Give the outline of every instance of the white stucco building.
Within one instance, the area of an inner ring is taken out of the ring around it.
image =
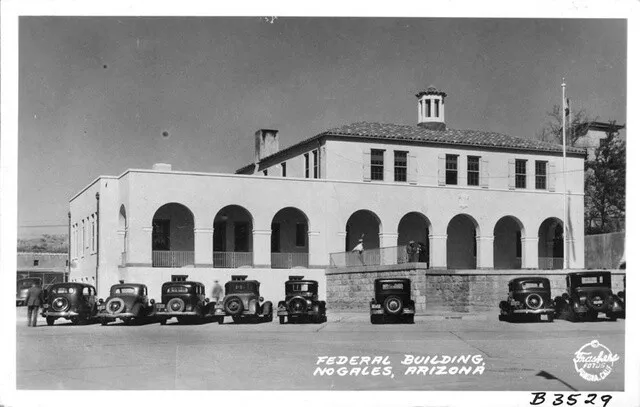
[[[584,268],[583,195],[585,150],[569,147],[564,168],[561,146],[530,139],[482,131],[447,129],[445,122],[445,93],[432,88],[418,93],[418,125],[356,123],[334,128],[280,150],[276,130],[260,130],[255,133],[255,161],[232,174],[174,171],[169,164],[160,164],[151,169],[129,169],[117,176],[100,176],[70,199],[72,279],[95,283],[101,296],[119,279],[146,283],[157,298],[161,284],[173,274],[188,274],[190,278],[210,286],[215,278],[224,281],[232,274],[246,274],[261,281],[264,297],[273,301],[282,295],[283,283],[291,273],[318,279],[324,292],[324,271],[332,261],[339,267],[350,258],[330,253],[348,252],[363,237],[365,249],[361,261],[386,263],[400,258],[408,241],[422,242],[427,251],[418,261],[427,262],[429,268],[481,269],[562,268],[563,193],[566,179],[568,214],[567,256],[570,268]]]

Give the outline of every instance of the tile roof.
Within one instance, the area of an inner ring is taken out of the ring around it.
[[[548,152],[562,152],[562,145],[533,139],[526,139],[499,133],[471,130],[456,130],[452,129],[440,130],[431,130],[417,126],[363,122],[359,122],[327,130],[320,134],[326,136],[340,136],[423,142],[441,144],[500,148]],[[586,154],[585,148],[567,147],[567,153]]]
[[[474,130],[457,130],[453,129],[439,130],[431,130],[418,126],[364,122],[358,122],[327,130],[315,136],[292,145],[262,159],[262,161],[272,158],[294,148],[327,136],[336,137],[412,141],[423,143],[429,143],[445,145],[481,147],[539,152],[562,153],[562,145],[533,139],[526,139],[499,133]],[[575,147],[567,147],[566,151],[570,154],[577,154],[586,156],[586,149]],[[236,173],[244,172],[255,169],[256,164],[252,163],[236,171]]]

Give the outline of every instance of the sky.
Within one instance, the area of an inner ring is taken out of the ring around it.
[[[626,124],[627,26],[625,20],[571,19],[279,18],[272,21],[256,17],[227,18],[223,17],[20,17],[19,36],[18,237],[28,237],[44,233],[66,233],[68,200],[100,175],[119,175],[129,168],[148,168],[157,162],[170,163],[176,171],[233,172],[254,160],[253,133],[260,128],[278,128],[281,149],[330,128],[361,121],[415,125],[417,121],[416,92],[432,85],[446,92],[446,119],[448,128],[492,131],[533,139],[547,121],[546,112],[562,101],[560,85],[564,76],[573,109],[584,109],[592,118]]]

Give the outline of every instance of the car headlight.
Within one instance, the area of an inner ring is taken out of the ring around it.
[[[580,302],[583,303],[585,302],[587,297],[585,296],[580,296],[579,299]]]

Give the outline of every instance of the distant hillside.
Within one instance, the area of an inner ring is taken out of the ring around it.
[[[68,235],[55,235],[45,234],[38,238],[22,239],[18,239],[17,246],[17,252],[35,252],[40,253],[44,252],[55,253],[68,253]]]

